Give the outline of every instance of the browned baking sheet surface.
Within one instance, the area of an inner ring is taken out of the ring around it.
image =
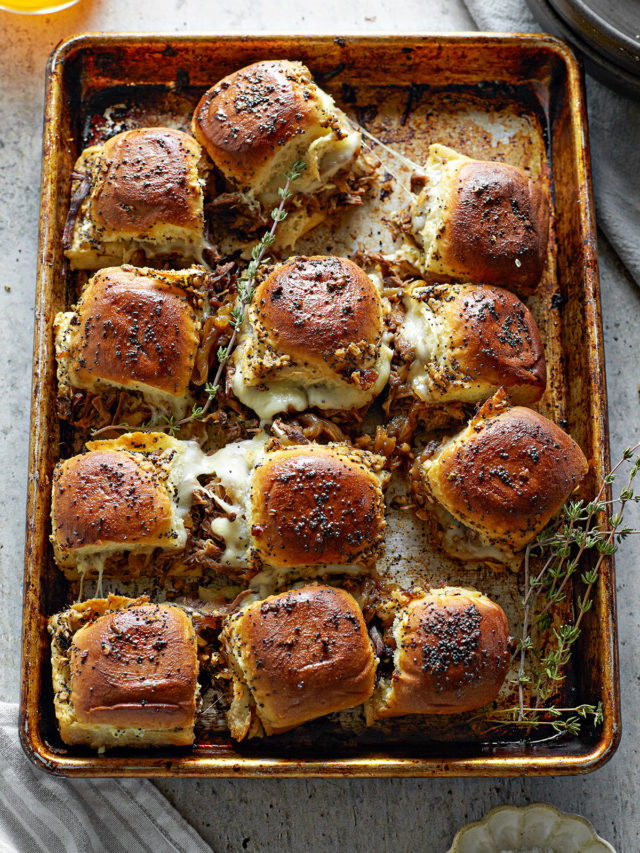
[[[97,755],[64,748],[58,738],[52,706],[45,618],[64,607],[73,595],[53,563],[48,544],[50,475],[56,460],[77,448],[78,437],[58,429],[51,325],[56,312],[75,301],[78,284],[73,275],[63,275],[60,239],[68,202],[71,168],[81,148],[129,127],[162,124],[188,129],[191,112],[204,88],[235,69],[261,58],[301,59],[346,112],[379,137],[421,164],[432,141],[442,142],[475,157],[518,164],[549,184],[554,213],[547,268],[537,295],[527,301],[542,331],[549,370],[548,390],[537,408],[572,432],[592,463],[589,492],[607,466],[606,404],[595,249],[581,84],[571,54],[552,38],[469,36],[323,38],[168,38],[95,36],[68,43],[51,59],[45,132],[28,525],[23,673],[23,738],[28,750],[53,770],[91,775],[393,775],[495,775],[528,772],[560,773],[592,769],[616,748],[619,717],[615,649],[613,564],[608,562],[600,580],[597,599],[566,687],[568,703],[604,701],[605,728],[589,736],[532,743],[506,732],[500,741],[455,719],[387,722],[366,730],[358,716],[347,712],[312,723],[284,736],[234,745],[219,722],[213,695],[204,695],[206,727],[199,725],[195,749],[188,752]],[[378,570],[403,582],[415,580],[434,585],[475,586],[504,606],[515,636],[521,627],[522,578],[507,572],[466,567],[443,558],[430,545],[427,527],[410,513],[388,509],[387,553]],[[362,207],[344,213],[328,227],[322,226],[296,246],[300,253],[352,254],[357,249],[393,251],[393,233],[381,220],[405,201],[410,172],[379,148],[375,152],[396,178],[391,197],[376,189]],[[501,708],[514,704],[514,685],[506,684],[498,699]],[[148,591],[151,581],[140,578],[135,588]]]

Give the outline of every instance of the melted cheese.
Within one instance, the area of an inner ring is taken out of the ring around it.
[[[206,473],[215,474],[219,482],[223,487],[229,500],[229,504],[210,493],[228,515],[215,518],[211,524],[212,532],[224,540],[225,550],[219,562],[232,567],[243,567],[247,565],[250,546],[250,495],[251,477],[253,470],[262,458],[267,437],[263,432],[252,439],[229,444],[210,456],[204,457],[207,469]],[[195,465],[203,464],[199,459]]]
[[[436,504],[434,511],[443,529],[444,533],[442,545],[445,551],[452,556],[473,562],[495,562],[506,565],[516,570],[521,562],[521,557],[507,550],[503,550],[487,541],[481,534],[466,525],[451,514],[441,504]]]
[[[406,310],[405,320],[402,327],[401,334],[405,341],[414,348],[415,358],[410,367],[409,380],[413,391],[421,399],[425,401],[431,399],[430,366],[432,370],[442,359],[444,330],[442,320],[429,307],[427,303],[407,293],[403,300]]]
[[[336,378],[332,380],[325,379],[319,382],[281,379],[269,381],[260,386],[250,385],[245,382],[241,369],[236,368],[232,381],[232,389],[238,399],[256,412],[263,422],[270,421],[278,412],[295,411],[303,411],[309,408],[348,410],[365,406],[382,391],[389,378],[392,351],[386,344],[382,344],[380,352],[375,368],[378,373],[378,378],[373,388],[366,391],[355,384]]]
[[[250,543],[250,489],[252,472],[262,457],[267,436],[262,433],[250,440],[233,443],[210,455],[205,454],[196,441],[182,441],[164,435],[155,464],[166,478],[166,484],[172,496],[172,530],[175,535],[169,546],[171,550],[178,550],[186,546],[187,532],[184,521],[191,508],[194,490],[201,487],[197,478],[209,474],[214,474],[229,498],[229,503],[209,492],[228,515],[214,519],[211,525],[212,532],[224,539],[226,547],[221,563],[235,567],[247,566]],[[135,543],[117,542],[103,543],[86,548],[75,559],[75,567],[80,577],[80,601],[82,597],[85,577],[98,573],[98,588],[100,590],[105,563],[111,555],[133,550],[142,553],[154,550],[158,542],[146,547],[144,541]],[[114,445],[126,437],[112,441]],[[112,444],[106,440],[101,445]]]
[[[432,146],[426,163],[424,172],[427,179],[427,185],[411,209],[411,227],[414,237],[427,253],[436,236],[440,223],[440,215],[443,205],[440,190],[447,160],[446,156],[442,156],[439,149],[442,148],[447,151],[443,146]]]
[[[83,601],[84,589],[84,582],[87,575],[97,574],[97,580],[93,597],[102,597],[103,593],[102,588],[103,574],[108,553],[94,554],[80,556],[77,561],[76,569],[80,577],[77,602]]]
[[[296,160],[303,159],[307,166],[292,188],[296,194],[311,195],[331,185],[331,180],[336,174],[349,168],[360,152],[362,139],[359,131],[353,129],[345,115],[336,108],[333,98],[327,93],[317,88],[316,93],[325,116],[320,118],[317,124],[309,127],[277,150],[265,167],[256,174],[247,195],[251,198],[258,198],[264,207],[279,203],[278,189],[282,186],[282,176]],[[282,239],[278,233],[278,242]],[[290,214],[289,219],[295,214]]]
[[[425,274],[429,269],[442,226],[447,190],[450,182],[449,173],[458,169],[460,161],[470,160],[466,156],[446,146],[434,143],[430,148],[424,171],[427,181],[426,186],[416,198],[411,207],[411,232],[414,242],[405,241],[395,254],[395,259],[407,261]]]
[[[312,142],[304,156],[308,166],[296,185],[297,192],[308,193],[316,191],[328,183],[333,176],[349,167],[359,154],[361,148],[362,138],[360,132],[353,129],[344,113],[336,107],[334,99],[326,92],[318,88],[317,93],[323,109],[333,120],[338,119],[341,137],[332,129]]]
[[[310,408],[347,411],[365,406],[381,393],[389,379],[393,352],[390,346],[392,336],[387,331],[383,332],[379,353],[374,368],[378,377],[373,387],[366,390],[336,374],[332,376],[314,377],[314,369],[310,366],[306,375],[301,376],[298,368],[283,367],[271,378],[252,381],[248,355],[258,347],[256,336],[247,312],[241,338],[231,358],[235,368],[232,379],[232,389],[235,396],[258,415],[263,423],[270,422],[277,413],[291,411],[304,411]],[[367,274],[381,294],[383,289],[382,276],[375,271]],[[383,315],[390,313],[391,308],[387,298],[381,297]]]
[[[332,177],[349,166],[357,156],[361,146],[361,134],[354,130],[342,139],[338,139],[333,132],[318,138],[311,143],[305,157],[307,167],[303,175],[296,183],[296,191],[306,194],[312,193],[320,189],[329,182]]]
[[[177,511],[182,519],[186,516],[191,507],[194,489],[199,487],[198,477],[211,472],[211,456],[205,455],[196,441],[180,441],[180,451],[174,461],[172,467],[172,479],[174,483],[177,502]]]

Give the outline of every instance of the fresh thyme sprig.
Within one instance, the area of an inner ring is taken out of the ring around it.
[[[624,450],[620,460],[605,478],[595,499],[589,502],[577,501],[567,503],[555,525],[545,530],[526,549],[524,562],[525,586],[522,633],[514,655],[519,657],[518,682],[518,706],[494,710],[485,719],[501,725],[509,723],[530,728],[550,725],[556,732],[579,733],[582,721],[590,717],[595,726],[602,722],[602,705],[583,704],[575,708],[557,708],[549,703],[558,692],[566,677],[566,667],[570,661],[573,647],[580,636],[583,618],[593,605],[593,592],[603,561],[616,552],[621,542],[630,535],[638,532],[623,524],[623,515],[628,502],[639,502],[640,496],[634,496],[632,485],[640,467],[639,443]],[[581,571],[580,578],[585,589],[576,599],[577,614],[574,622],[552,628],[552,647],[545,651],[536,648],[530,629],[547,630],[551,624],[551,611],[565,599],[569,582],[579,571],[586,552],[594,552],[598,555],[592,568]],[[633,459],[626,485],[615,500],[605,500],[606,490],[614,484],[619,468]],[[532,578],[531,571],[532,555],[544,561],[541,569]],[[524,688],[531,683],[534,697],[533,705],[525,705]],[[527,659],[532,659],[533,678],[527,674]],[[535,606],[542,598],[543,604],[538,613]],[[613,504],[619,504],[617,512],[612,511]]]
[[[278,189],[279,203],[271,212],[272,223],[269,231],[265,233],[260,241],[252,250],[251,259],[238,284],[238,299],[232,311],[231,319],[233,333],[226,347],[219,347],[217,352],[218,366],[213,382],[204,384],[207,397],[204,406],[195,405],[189,415],[177,421],[174,416],[164,416],[161,422],[145,424],[135,428],[139,431],[167,431],[173,436],[184,426],[190,422],[203,420],[214,402],[221,385],[223,371],[236,344],[239,331],[244,321],[246,308],[250,302],[255,288],[255,278],[261,265],[269,260],[265,255],[268,248],[274,244],[277,227],[288,215],[285,205],[292,196],[291,185],[299,179],[306,168],[305,160],[297,160],[285,175],[286,180],[283,186]],[[132,427],[127,424],[113,424],[91,431],[94,437],[105,432],[115,430],[128,430]]]
[[[594,726],[601,725],[603,720],[602,703],[596,705],[586,704],[568,708],[551,706],[545,707],[527,706],[498,709],[492,712],[488,719],[497,724],[492,728],[499,728],[505,725],[525,725],[529,728],[550,727],[555,733],[567,733],[577,736],[580,732],[583,720],[591,718]],[[519,719],[521,712],[526,716],[526,722]]]
[[[278,190],[280,201],[278,206],[271,211],[272,224],[270,230],[266,232],[259,243],[252,249],[251,260],[241,277],[238,286],[238,301],[232,312],[232,324],[234,329],[231,339],[226,347],[220,347],[217,352],[219,365],[212,385],[217,389],[220,383],[224,366],[228,362],[236,342],[239,329],[244,321],[246,307],[250,302],[254,292],[256,275],[261,264],[268,260],[265,256],[267,249],[274,244],[277,226],[287,217],[288,213],[285,209],[285,204],[292,195],[290,188],[292,183],[299,179],[306,167],[306,163],[302,160],[298,160],[293,165],[290,171],[286,173],[286,184]]]

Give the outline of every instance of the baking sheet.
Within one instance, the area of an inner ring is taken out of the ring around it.
[[[85,146],[129,127],[163,123],[185,129],[203,87],[258,57],[302,58],[342,108],[376,135],[421,163],[431,142],[444,142],[471,156],[515,163],[548,183],[560,224],[557,237],[553,215],[547,272],[530,306],[541,329],[549,368],[549,387],[538,408],[573,433],[592,460],[591,488],[604,469],[608,449],[603,431],[606,404],[601,359],[601,336],[586,150],[570,132],[583,132],[584,114],[577,70],[568,51],[550,39],[485,37],[367,38],[339,39],[173,39],[163,47],[163,56],[183,64],[152,72],[153,55],[161,49],[160,39],[97,36],[63,47],[52,61],[48,107],[58,132],[66,127],[68,146],[44,172],[42,249],[59,228],[68,196],[69,172],[77,153]],[[55,392],[49,350],[38,374],[32,450],[32,472],[39,452],[49,469],[30,496],[27,586],[38,602],[40,621],[26,609],[23,693],[24,738],[29,751],[55,770],[96,774],[151,772],[174,775],[239,773],[324,774],[356,772],[371,775],[393,772],[406,773],[572,772],[601,760],[614,747],[617,703],[610,563],[603,574],[596,609],[606,614],[605,631],[568,677],[566,693],[590,702],[595,695],[610,703],[604,731],[583,742],[571,738],[534,746],[521,742],[519,733],[502,743],[472,730],[458,719],[394,721],[365,730],[357,711],[334,715],[283,736],[233,746],[211,707],[217,697],[204,695],[207,727],[199,726],[195,751],[163,761],[157,754],[100,756],[65,750],[57,737],[48,687],[47,642],[41,618],[61,609],[73,594],[61,580],[45,544],[50,467],[59,454],[58,431],[51,405]],[[378,571],[400,581],[477,587],[504,606],[514,635],[520,633],[521,576],[446,561],[430,544],[427,527],[407,511],[388,508],[387,549]],[[396,178],[394,194],[374,193],[363,206],[341,215],[329,228],[321,226],[296,246],[299,253],[350,254],[357,249],[392,251],[393,233],[382,220],[406,200],[409,172],[378,148],[375,152]],[[75,300],[79,281],[68,272],[57,283],[46,265],[40,269],[40,318],[35,345],[49,349],[51,314]],[[579,218],[577,233],[566,233],[568,193],[573,195],[571,215]],[[514,685],[506,684],[498,700],[502,707],[514,704]],[[375,47],[386,59],[372,69],[366,54]],[[574,392],[593,385],[598,389],[592,398]],[[499,83],[493,75],[500,54],[504,60]],[[150,589],[151,581],[139,578],[135,590]],[[33,556],[38,549],[47,562],[35,566]],[[51,419],[48,433],[42,430],[43,413]],[[61,262],[59,249],[54,248],[53,267]],[[104,592],[123,588],[105,581]],[[332,63],[334,52],[351,58]],[[371,756],[370,748],[393,753]],[[31,581],[47,586],[34,592]],[[566,349],[572,340],[579,349]]]

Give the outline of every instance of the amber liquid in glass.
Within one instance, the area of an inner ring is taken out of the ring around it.
[[[66,8],[75,4],[79,0],[0,0],[0,10],[4,10],[24,14],[39,14],[57,11]]]

